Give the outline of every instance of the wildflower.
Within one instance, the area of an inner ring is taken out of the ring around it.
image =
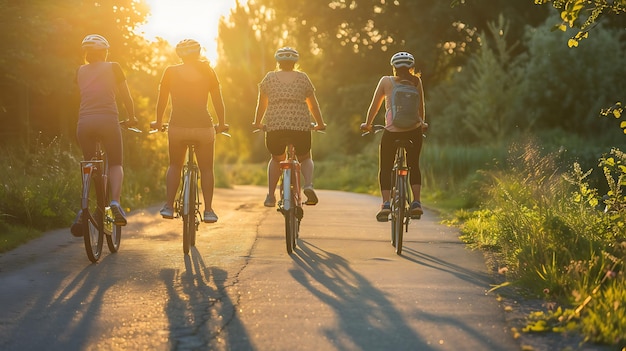
[[[605,277],[609,279],[615,278],[617,275],[618,274],[614,271],[608,270],[605,276]]]

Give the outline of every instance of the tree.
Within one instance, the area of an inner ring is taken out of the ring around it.
[[[8,126],[16,126],[15,130],[7,130],[14,137],[24,135],[29,130],[43,131],[55,135],[59,133],[67,134],[72,133],[76,112],[77,100],[74,76],[76,68],[82,63],[80,43],[85,35],[95,33],[103,34],[111,44],[109,58],[122,64],[126,70],[143,65],[147,57],[138,54],[145,43],[132,30],[143,21],[148,8],[144,1],[130,0],[104,0],[96,2],[81,0],[52,1],[40,0],[24,1],[0,0],[0,64],[0,103],[1,107],[0,122]],[[21,123],[8,123],[16,119]]]
[[[561,23],[555,26],[562,31],[566,31],[567,27],[578,29],[578,32],[568,40],[568,47],[574,47],[578,46],[580,41],[588,37],[589,31],[596,26],[601,18],[611,16],[615,16],[626,13],[626,0],[571,0],[567,1],[563,0],[534,0],[534,4],[546,4],[551,3],[553,7],[560,11]]]

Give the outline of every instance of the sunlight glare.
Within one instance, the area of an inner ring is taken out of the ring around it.
[[[217,58],[217,45],[216,40],[218,33],[218,23],[221,16],[227,17],[231,9],[235,7],[236,0],[146,0],[150,8],[150,13],[145,24],[137,29],[137,33],[143,34],[146,39],[151,40],[161,38],[167,41],[174,47],[181,39],[190,38],[199,41],[204,49],[204,54],[214,65]],[[240,4],[245,4],[245,1],[240,1]]]

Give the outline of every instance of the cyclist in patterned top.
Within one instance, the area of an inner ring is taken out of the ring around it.
[[[276,50],[275,57],[277,64],[277,69],[267,73],[259,85],[258,100],[253,124],[255,128],[266,130],[266,147],[271,155],[267,170],[268,176],[268,193],[263,205],[273,208],[276,204],[275,190],[280,176],[280,162],[286,158],[286,146],[293,143],[304,179],[304,193],[307,197],[306,204],[313,205],[318,204],[318,199],[313,187],[313,175],[314,165],[311,154],[311,130],[322,130],[326,128],[316,96],[314,87],[306,73],[297,70],[295,66],[299,58],[299,54],[294,48],[284,47]],[[311,127],[311,116],[315,120],[315,124]]]
[[[203,221],[209,223],[213,223],[219,220],[212,207],[214,187],[214,150],[215,134],[228,130],[228,126],[225,122],[225,110],[219,81],[215,72],[208,62],[200,59],[201,45],[193,39],[184,39],[177,44],[176,51],[183,62],[177,65],[170,66],[165,69],[160,84],[156,110],[156,121],[151,122],[151,128],[160,130],[163,123],[163,116],[170,97],[172,105],[168,133],[168,139],[170,163],[166,175],[166,185],[167,189],[166,202],[160,212],[163,218],[174,219],[174,210],[173,205],[180,180],[187,148],[187,141],[194,141],[196,158],[200,171],[202,192],[205,206]],[[217,115],[218,124],[214,127],[214,123],[208,109],[208,100],[210,96]]]
[[[135,116],[134,103],[129,91],[125,76],[118,62],[107,62],[109,43],[102,35],[92,34],[84,38],[81,45],[84,53],[85,64],[80,66],[76,74],[76,79],[80,92],[80,98],[79,117],[77,127],[77,138],[83,153],[84,160],[91,160],[95,155],[97,141],[101,142],[107,154],[108,164],[108,177],[110,185],[111,201],[110,206],[114,216],[115,225],[123,226],[127,224],[126,216],[120,204],[121,191],[124,173],[122,164],[123,160],[123,147],[116,97],[120,98],[130,119],[125,123],[130,127],[137,123]],[[72,233],[76,236],[83,236],[79,226],[72,225]]]

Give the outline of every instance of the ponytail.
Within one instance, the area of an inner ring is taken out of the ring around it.
[[[420,75],[418,72],[417,74],[412,72],[412,68],[404,67],[394,67],[393,70],[394,72],[394,76],[398,77],[400,80],[404,80],[412,82],[413,84],[417,86],[419,84],[420,80]]]

